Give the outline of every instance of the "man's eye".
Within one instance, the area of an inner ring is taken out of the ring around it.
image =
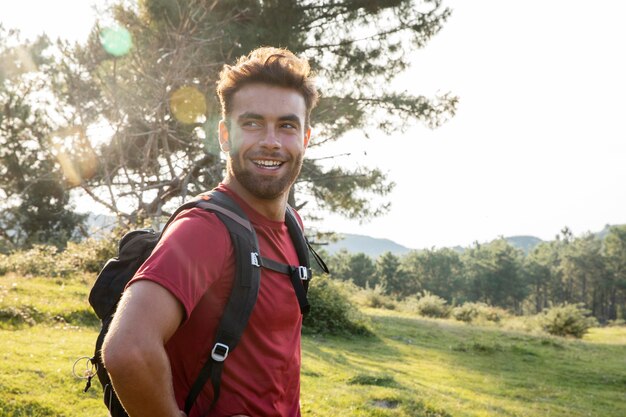
[[[288,122],[281,124],[281,127],[288,129],[297,129],[297,126],[295,124]]]
[[[243,125],[241,126],[255,128],[262,126],[261,125],[258,121],[250,120],[252,121],[247,121],[241,124]]]

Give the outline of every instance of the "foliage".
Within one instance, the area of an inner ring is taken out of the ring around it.
[[[43,37],[28,45],[18,43],[9,47],[9,40],[16,42],[20,40],[14,32],[7,34],[0,26],[0,114],[0,252],[8,252],[12,250],[29,247],[35,244],[52,244],[61,247],[74,235],[83,221],[83,217],[74,213],[70,201],[70,195],[61,175],[59,162],[54,154],[50,138],[54,134],[55,124],[52,115],[45,112],[46,83],[45,72],[51,61],[44,52],[49,46],[48,40]]]
[[[355,305],[350,301],[349,295],[343,285],[326,277],[319,277],[314,280],[309,288],[308,294],[308,298],[311,305],[311,311],[304,317],[303,324],[303,332],[310,334],[358,335],[369,335],[370,331],[365,321],[358,311]]]
[[[415,312],[421,316],[437,318],[447,318],[450,313],[450,308],[447,304],[446,300],[434,294],[429,293],[428,291],[424,291],[422,294],[413,298],[409,301],[407,301],[410,310]]]
[[[515,248],[504,239],[498,239],[486,244],[477,244],[465,252],[462,257],[469,300],[483,302],[494,306],[509,307],[517,311],[521,310],[521,303],[527,295],[527,286],[524,281],[524,276],[521,269],[522,251]]]
[[[378,280],[376,273],[376,268],[373,259],[364,253],[351,254],[347,250],[343,249],[328,257],[328,262],[333,278],[339,279],[345,281],[351,281],[358,286],[362,288],[370,287],[376,285]]]
[[[34,245],[31,249],[15,252],[7,256],[0,258],[0,271],[4,271],[4,273],[13,272],[20,275],[31,276],[47,276],[51,277],[67,275],[70,271],[61,264],[58,264],[59,252],[57,246],[45,245]]]
[[[113,2],[111,13],[116,22],[132,36],[133,45],[128,54],[108,54],[100,41],[100,26],[96,26],[86,46],[64,46],[55,79],[54,91],[75,126],[103,125],[114,133],[109,140],[99,142],[89,135],[82,137],[67,135],[64,139],[68,155],[77,165],[85,155],[99,163],[95,171],[77,177],[83,192],[130,222],[160,214],[171,200],[211,188],[221,179],[224,166],[217,142],[216,125],[221,116],[214,88],[220,68],[261,45],[282,46],[309,58],[322,88],[322,98],[313,116],[319,136],[314,140],[318,144],[336,140],[349,130],[379,128],[386,132],[401,130],[417,119],[432,127],[438,126],[455,113],[458,98],[448,94],[430,98],[381,88],[409,65],[410,52],[423,46],[441,30],[451,12],[438,1],[390,0],[377,1],[327,0],[312,2],[241,0],[226,3],[209,0],[144,0],[138,6],[122,1]],[[390,204],[373,202],[372,195],[386,196],[394,186],[379,169],[364,167],[348,168],[341,164],[328,164],[328,158],[306,160],[291,202],[301,206],[305,204],[360,219],[367,219],[385,212]]]
[[[384,285],[377,284],[373,288],[368,286],[368,287],[357,292],[353,297],[357,297],[361,305],[372,308],[383,308],[392,310],[396,308],[396,302],[386,294],[387,292]]]
[[[116,240],[112,237],[97,239],[87,239],[80,243],[69,242],[66,248],[60,251],[56,246],[48,245],[34,245],[31,249],[14,252],[8,255],[0,255],[0,275],[12,272],[20,275],[29,276],[66,277],[74,274],[91,273],[99,272],[106,260],[117,254]]]
[[[558,336],[571,336],[577,338],[582,338],[588,332],[591,327],[597,325],[597,320],[589,316],[590,311],[585,309],[581,304],[565,304],[560,306],[551,308],[545,311],[541,320],[543,329],[550,334]]]
[[[479,321],[499,322],[502,318],[506,316],[506,312],[504,310],[490,306],[484,303],[476,302],[467,302],[459,306],[457,306],[452,309],[451,314],[456,320],[468,323]]]
[[[379,256],[376,262],[376,272],[379,281],[385,290],[387,295],[399,297],[407,295],[411,293],[410,288],[411,288],[410,281],[402,272],[400,268],[401,265],[399,257],[390,252],[386,252]]]
[[[444,248],[437,250],[412,251],[401,258],[402,270],[407,278],[414,281],[415,292],[426,291],[440,296],[449,302],[467,297],[463,279],[463,263],[458,252],[448,248]]]

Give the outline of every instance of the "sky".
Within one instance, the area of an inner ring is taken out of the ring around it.
[[[606,224],[626,224],[626,62],[624,54],[626,3],[620,0],[581,1],[577,0],[442,0],[454,12],[442,30],[423,49],[411,54],[412,68],[399,76],[393,87],[426,96],[450,92],[461,98],[456,116],[440,128],[432,130],[415,123],[407,132],[390,135],[371,131],[369,140],[357,131],[323,151],[326,155],[351,153],[338,159],[339,164],[359,164],[382,169],[397,186],[389,197],[392,209],[384,216],[363,224],[329,215],[318,226],[327,230],[386,238],[413,249],[436,248],[490,241],[501,236],[530,235],[551,241],[566,225],[576,236],[601,230]],[[94,18],[91,0],[26,0],[16,1],[0,0],[0,20],[6,28],[18,27],[27,38],[42,32],[78,41],[86,38]]]

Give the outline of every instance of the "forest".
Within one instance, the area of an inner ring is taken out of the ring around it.
[[[541,243],[527,253],[509,243],[503,238],[482,244],[477,243],[462,251],[448,248],[413,251],[400,256],[387,252],[374,259],[362,253],[350,253],[344,250],[327,257],[333,278],[352,282],[360,288],[377,288],[381,293],[394,299],[403,299],[428,294],[442,298],[450,307],[472,301],[502,308],[518,315],[530,315],[539,313],[551,307],[568,304],[580,305],[601,323],[624,320],[626,312],[626,226],[611,226],[606,236],[600,237],[590,233],[575,238],[568,228],[564,228],[555,240]]]

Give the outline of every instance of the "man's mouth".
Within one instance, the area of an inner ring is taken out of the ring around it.
[[[274,160],[256,159],[255,159],[251,161],[257,166],[261,168],[270,169],[276,169],[280,168],[281,165],[282,167],[283,162]]]

